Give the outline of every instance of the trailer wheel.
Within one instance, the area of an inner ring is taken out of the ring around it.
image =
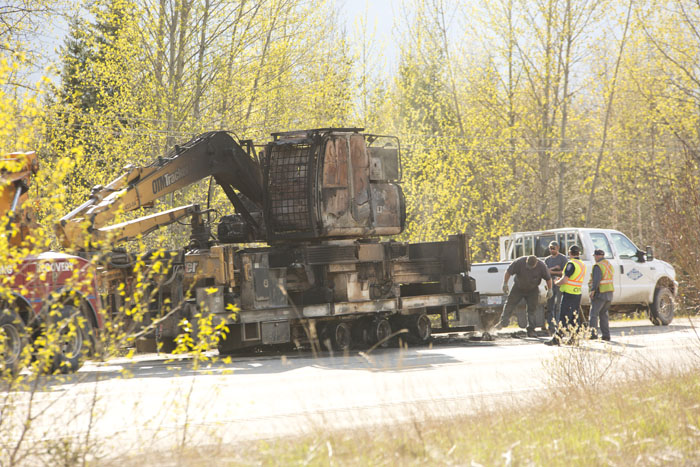
[[[368,326],[367,342],[370,346],[377,345],[384,348],[388,346],[390,342],[389,342],[392,331],[391,325],[387,319],[382,318],[380,319],[376,319],[371,321]]]
[[[655,291],[654,300],[650,307],[650,316],[651,322],[655,325],[667,325],[671,323],[674,317],[675,309],[675,301],[672,293],[667,287],[660,287]]]
[[[8,373],[14,375],[18,373],[22,365],[22,353],[28,342],[24,324],[18,314],[4,301],[0,303],[0,374],[4,375]]]
[[[89,325],[88,321],[74,305],[69,303],[64,303],[51,310],[47,318],[47,331],[45,335],[48,341],[45,345],[49,346],[49,353],[46,357],[50,360],[47,366],[50,373],[61,373],[66,374],[76,372],[80,367],[85,357],[89,352],[90,342],[88,329]]]
[[[428,343],[430,341],[432,332],[431,326],[432,326],[430,319],[425,312],[416,316],[413,322],[409,328],[409,336],[412,344],[417,344],[419,345]]]
[[[347,323],[341,322],[337,322],[328,326],[328,330],[330,331],[330,341],[332,349],[336,351],[345,351],[349,349],[351,344],[351,328]]]

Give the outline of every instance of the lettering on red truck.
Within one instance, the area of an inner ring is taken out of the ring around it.
[[[50,263],[39,263],[38,268],[39,272],[69,272],[74,270],[74,264],[70,262],[54,262]]]

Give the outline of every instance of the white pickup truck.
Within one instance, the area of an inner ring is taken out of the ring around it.
[[[581,258],[587,267],[582,294],[582,306],[585,315],[590,304],[588,286],[593,263],[593,250],[598,249],[605,251],[606,257],[614,267],[614,294],[611,312],[629,312],[645,310],[654,325],[667,325],[673,320],[675,308],[675,296],[678,290],[674,268],[668,263],[654,258],[651,247],[647,247],[646,252],[641,251],[621,232],[609,229],[575,228],[563,228],[544,231],[520,232],[499,238],[500,262],[472,264],[470,274],[476,281],[476,287],[482,299],[476,309],[480,321],[475,324],[473,315],[470,323],[487,331],[497,323],[506,297],[502,291],[502,283],[505,271],[513,260],[521,256],[534,255],[543,260],[549,254],[548,245],[553,240],[559,241],[561,253],[566,254],[570,246],[575,244],[582,248]],[[520,327],[525,327],[527,322],[523,303],[515,312]],[[536,315],[536,327],[544,327],[544,306],[539,306]],[[540,304],[546,303],[544,283],[541,283]]]

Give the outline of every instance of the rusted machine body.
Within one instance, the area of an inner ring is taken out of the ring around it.
[[[189,246],[169,255],[169,275],[162,280],[150,306],[154,320],[167,314],[171,319],[159,321],[157,336],[165,342],[181,332],[177,325],[184,316],[191,320],[201,311],[226,321],[230,332],[219,347],[222,352],[260,345],[302,343],[319,340],[337,349],[388,342],[393,333],[406,329],[408,341],[426,342],[434,325],[444,331],[449,327],[449,315],[479,301],[473,280],[469,276],[468,242],[464,235],[451,236],[448,241],[411,244],[379,239],[401,233],[406,219],[405,200],[399,184],[401,177],[399,140],[394,137],[365,134],[359,128],[327,128],[275,134],[258,156],[248,142],[237,143],[224,132],[213,132],[194,139],[152,165],[151,170],[134,169],[106,192],[98,189],[91,200],[63,219],[60,229],[67,244],[87,241],[76,225],[88,219],[107,220],[114,209],[131,209],[131,199],[151,200],[211,174],[222,187],[236,211],[222,218],[213,237],[198,206],[172,209],[177,215],[161,213],[124,224],[108,227],[95,223],[87,230],[93,235],[113,235],[127,240],[143,229],[150,230],[185,215],[192,216],[193,234]],[[119,306],[118,287],[131,275],[129,261],[125,255],[117,271],[106,269],[108,297],[114,308]]]

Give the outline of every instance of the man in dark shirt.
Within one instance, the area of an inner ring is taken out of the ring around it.
[[[550,256],[546,257],[544,261],[552,277],[552,280],[555,281],[561,277],[567,262],[566,256],[560,253],[560,247],[558,241],[552,241],[549,245]],[[548,299],[545,315],[545,320],[548,324],[548,331],[550,335],[553,335],[559,322],[560,316],[561,300],[562,296],[559,287],[553,284],[553,293],[552,297]]]
[[[526,301],[527,316],[528,320],[527,329],[527,333],[528,337],[536,337],[535,330],[535,313],[539,296],[539,285],[542,280],[545,280],[547,285],[547,299],[552,295],[552,282],[550,273],[545,264],[534,256],[517,258],[508,268],[504,276],[503,285],[503,292],[508,294],[501,318],[501,327],[508,326],[512,313],[515,308],[522,300]],[[508,282],[511,276],[515,276],[514,285],[509,292]]]

